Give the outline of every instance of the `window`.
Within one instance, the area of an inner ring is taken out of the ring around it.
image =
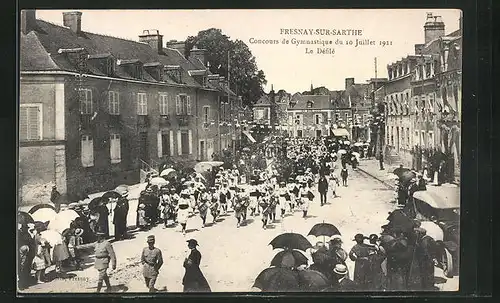
[[[188,96],[184,94],[181,94],[176,96],[176,114],[179,115],[191,115],[191,101],[190,96]]]
[[[408,144],[406,144],[408,148],[411,146],[410,141],[410,128],[406,128],[406,143]]]
[[[81,162],[83,167],[90,167],[94,166],[94,158],[93,141],[92,137],[89,135],[83,135],[81,138]]]
[[[112,115],[120,115],[120,108],[119,97],[119,93],[114,91],[109,91],[108,94],[108,106],[109,114]]]
[[[121,144],[120,135],[118,134],[111,134],[110,141],[110,151],[111,163],[115,164],[116,163],[120,163],[121,161]]]
[[[297,130],[297,137],[302,137],[303,135],[302,130]]]
[[[203,109],[203,122],[208,124],[210,121],[210,106],[204,106]]]
[[[80,105],[80,110],[81,114],[93,114],[92,89],[82,89],[79,91]]]
[[[316,114],[315,117],[315,124],[321,124],[321,116],[320,114]]]
[[[434,140],[433,131],[429,131],[428,134],[428,146],[429,148],[433,148],[434,146]]]
[[[107,61],[106,65],[107,69],[107,75],[109,76],[113,76],[115,72],[115,60],[112,58],[108,58]]]
[[[42,140],[42,120],[42,104],[21,104],[20,108],[19,135],[21,141],[25,141]]]
[[[423,130],[421,130],[421,138],[420,142],[422,146],[426,146],[426,142],[425,131]]]
[[[138,103],[137,114],[140,115],[147,115],[147,97],[146,93],[138,93],[137,96],[137,105]]]
[[[312,108],[313,102],[312,101],[308,101],[307,104],[307,108]]]
[[[162,155],[164,156],[168,156],[170,152],[171,147],[169,146],[171,145],[170,138],[170,134],[168,133],[162,133],[161,137],[162,151]]]
[[[160,93],[159,96],[159,111],[161,116],[165,116],[169,114],[168,105],[168,95],[165,93]]]
[[[182,130],[177,133],[178,153],[180,155],[185,155],[192,154],[192,134],[191,130]]]
[[[298,125],[302,125],[303,123],[303,116],[302,114],[298,114],[297,116],[296,114],[295,124]]]
[[[256,120],[260,120],[264,118],[264,111],[262,109],[258,109],[254,111],[255,117]]]

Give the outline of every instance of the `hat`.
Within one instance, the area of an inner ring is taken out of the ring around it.
[[[199,246],[197,240],[193,239],[190,239],[186,241],[189,245],[198,246]]]
[[[20,253],[24,254],[28,253],[29,249],[29,246],[25,245],[24,245],[20,247]]]
[[[345,265],[341,264],[336,264],[334,269],[333,271],[337,274],[342,275],[346,275],[347,273],[347,267]]]
[[[354,241],[361,241],[365,239],[365,236],[362,234],[358,234],[360,233],[356,234],[353,240]]]
[[[154,235],[150,235],[148,236],[147,237],[147,242],[154,242],[155,240],[155,236]]]
[[[145,208],[145,205],[144,204],[140,204],[139,207],[140,208]]]
[[[377,241],[379,238],[376,234],[372,234],[369,236],[369,240],[372,241]]]
[[[76,228],[75,233],[76,236],[81,236],[83,233],[84,232],[83,229],[79,228]]]
[[[332,242],[342,242],[341,236],[339,235],[333,235],[330,239],[329,241]]]

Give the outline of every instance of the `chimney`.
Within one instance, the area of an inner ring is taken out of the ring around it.
[[[69,27],[73,32],[77,34],[81,32],[81,19],[82,13],[77,11],[72,11],[74,12],[64,12],[63,15],[63,24],[65,27]]]
[[[169,40],[166,45],[168,49],[169,48],[178,50],[181,54],[181,55],[186,56],[185,53],[185,41]]]
[[[23,34],[27,34],[28,33],[36,27],[36,11],[34,10],[22,10],[21,13],[20,21],[21,21],[20,27]]]
[[[190,57],[194,57],[192,58],[199,59],[206,67],[207,63],[206,54],[206,50],[204,49],[198,49],[195,45],[190,52],[189,58]]]
[[[427,18],[426,22],[424,26],[425,40],[425,44],[426,44],[433,40],[441,37],[445,35],[445,25],[443,21],[441,16],[434,16],[433,13],[427,13]]]
[[[354,85],[354,78],[346,78],[345,81],[345,88],[346,90],[350,87]]]
[[[158,53],[162,53],[163,49],[163,35],[160,35],[158,30],[157,29],[154,29],[150,30],[144,30],[142,35],[139,35],[139,41],[145,43],[149,44],[151,48],[152,48]]]

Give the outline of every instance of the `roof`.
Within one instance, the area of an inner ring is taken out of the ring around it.
[[[84,48],[93,59],[102,58],[111,55],[123,63],[133,63],[139,61],[147,66],[159,62],[164,65],[181,65],[181,79],[183,84],[198,87],[202,86],[189,76],[187,70],[198,69],[176,50],[170,49],[163,49],[163,54],[159,54],[148,44],[120,38],[86,32],[75,33],[68,28],[38,19],[36,29],[21,39],[21,70],[60,70],[78,72],[77,68],[68,60],[66,55],[57,53],[59,49],[67,49]],[[125,66],[118,65],[115,71],[116,78],[134,79]],[[104,75],[91,60],[87,63],[90,73],[98,75]],[[158,82],[143,69],[144,81]],[[163,83],[178,84],[166,74]],[[53,60],[52,64],[49,59]]]
[[[55,70],[59,69],[57,65],[45,50],[37,38],[36,33],[32,31],[26,35],[21,32],[20,43],[20,66],[21,70]]]
[[[327,95],[292,95],[292,102],[296,103],[293,107],[289,108],[293,110],[308,109],[318,109],[316,110],[324,109],[328,109],[332,108],[330,101],[330,97]],[[311,104],[311,107],[308,107],[308,104]]]
[[[253,106],[256,107],[267,107],[271,106],[271,102],[269,96],[267,94],[263,94],[259,99]]]

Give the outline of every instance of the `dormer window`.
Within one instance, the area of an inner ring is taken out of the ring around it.
[[[310,101],[307,101],[307,108],[312,108],[314,103],[312,100],[308,100]]]
[[[114,57],[109,53],[105,53],[103,54],[96,54],[88,55],[88,60],[95,66],[103,73],[108,76],[112,77],[115,73],[116,66],[116,61]]]
[[[130,76],[131,76],[136,79],[143,79],[143,75],[142,70],[143,64],[137,59],[134,59],[130,60],[118,60],[117,64],[125,67]]]
[[[156,80],[159,81],[163,81],[163,66],[161,63],[157,62],[153,62],[151,63],[147,63],[143,65],[145,70]]]
[[[181,71],[181,67],[177,65],[167,65],[164,70],[165,72],[171,79],[177,83],[182,83]]]
[[[65,54],[68,60],[77,70],[77,71],[82,72],[82,73],[87,72],[87,66],[88,52],[83,48],[75,48],[71,49],[59,49],[58,52],[60,54]]]

